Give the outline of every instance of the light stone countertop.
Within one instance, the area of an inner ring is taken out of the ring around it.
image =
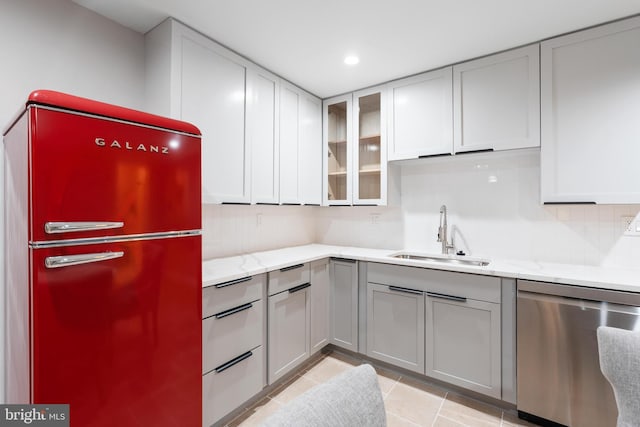
[[[640,269],[624,269],[566,264],[544,263],[515,260],[492,259],[489,265],[481,266],[446,264],[434,262],[392,258],[390,255],[401,252],[397,250],[375,249],[315,244],[305,245],[203,261],[203,287],[274,270],[293,265],[331,257],[354,259],[362,261],[375,262],[449,271],[549,282],[631,292],[640,292]]]

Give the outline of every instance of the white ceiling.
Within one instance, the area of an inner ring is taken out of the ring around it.
[[[172,16],[275,73],[323,98],[517,46],[608,21],[640,13],[640,0],[321,0],[72,0],[143,34],[168,17]],[[348,66],[343,63],[344,56],[355,52],[360,58],[360,65]]]

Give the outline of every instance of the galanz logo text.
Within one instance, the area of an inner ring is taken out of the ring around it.
[[[102,147],[108,147],[116,149],[138,151],[163,154],[169,154],[169,147],[156,145],[146,144],[141,143],[137,144],[132,144],[128,141],[121,142],[117,140],[108,141],[103,138],[95,138],[95,145]]]

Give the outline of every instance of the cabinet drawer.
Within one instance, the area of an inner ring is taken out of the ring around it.
[[[203,426],[209,426],[235,409],[262,390],[264,374],[264,362],[263,347],[261,346],[253,350],[240,355],[228,362],[230,366],[220,366],[217,371],[213,371],[203,376]]]
[[[411,267],[388,264],[368,263],[368,282],[414,289],[446,295],[495,303],[501,303],[501,279],[496,277],[429,269],[425,268]]]
[[[203,320],[203,373],[208,372],[234,357],[262,344],[263,340],[263,303],[261,299],[216,314]]]
[[[283,268],[275,271],[269,272],[268,295],[273,295],[288,289],[292,287],[310,282],[310,270],[309,263],[304,263]]]
[[[259,275],[251,276],[213,285],[203,289],[203,318],[208,317],[234,307],[262,298],[262,291],[266,276],[264,273]]]

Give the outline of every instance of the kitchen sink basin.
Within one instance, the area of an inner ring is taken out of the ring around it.
[[[484,266],[489,265],[490,261],[486,259],[476,258],[454,255],[433,255],[410,253],[403,252],[391,255],[391,257],[401,259],[406,259],[410,260],[431,262],[447,264],[467,265],[478,266]]]

